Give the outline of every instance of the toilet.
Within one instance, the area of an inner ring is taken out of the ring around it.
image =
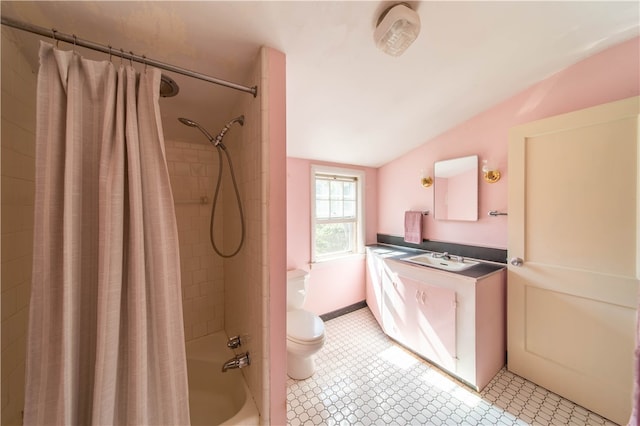
[[[309,273],[301,270],[289,270],[287,274],[287,317],[286,321],[287,335],[287,375],[293,379],[302,380],[312,376],[315,370],[314,355],[323,347],[325,338],[323,321],[313,313],[302,309],[306,296],[307,285]]]

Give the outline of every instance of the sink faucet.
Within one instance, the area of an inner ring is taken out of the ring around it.
[[[450,260],[451,258],[451,257],[448,252],[443,252],[445,253],[432,253],[432,257],[435,258],[439,258],[447,260]]]
[[[464,261],[464,257],[455,255],[452,255],[447,252],[442,252],[444,253],[432,253],[432,257],[447,260],[454,260],[463,263]]]
[[[225,362],[222,367],[222,372],[226,372],[227,370],[232,369],[242,368],[250,365],[249,353],[245,352],[237,355],[233,358]]]

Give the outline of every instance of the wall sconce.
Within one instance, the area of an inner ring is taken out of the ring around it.
[[[491,163],[487,160],[483,160],[482,170],[484,177],[485,181],[489,183],[495,183],[499,180],[501,176],[500,172],[495,165]]]
[[[424,170],[421,170],[421,176],[422,174],[421,180],[421,184],[424,188],[428,188],[432,186],[433,182],[433,181],[432,177],[427,174],[425,176]]]

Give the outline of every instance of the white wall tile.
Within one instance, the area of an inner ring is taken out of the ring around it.
[[[35,108],[36,78],[14,41],[10,31],[2,27],[1,87],[2,105],[1,185],[2,225],[1,245],[2,313],[2,424],[16,424],[20,422],[24,396],[24,368],[32,255],[34,190],[35,170]]]
[[[224,322],[224,309],[222,304],[215,310],[212,303],[207,303],[207,299],[216,295],[223,298],[224,276],[221,262],[217,260],[209,242],[209,215],[212,197],[214,174],[218,172],[215,164],[207,164],[213,160],[213,148],[203,144],[166,141],[166,149],[167,159],[174,198],[180,245],[181,271],[185,333],[185,340],[188,341],[222,329]],[[209,203],[203,206],[197,202],[204,196],[208,197]]]

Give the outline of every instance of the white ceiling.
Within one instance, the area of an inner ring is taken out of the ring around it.
[[[375,48],[372,36],[379,14],[394,2],[344,1],[240,1],[30,2],[1,1],[2,15],[56,30],[212,76],[243,84],[260,46],[265,44],[287,54],[287,150],[289,156],[377,167],[405,153],[540,80],[588,56],[639,34],[640,15],[638,2],[517,2],[460,2],[454,1],[408,2],[420,15],[422,29],[418,40],[400,57],[389,57]],[[214,134],[232,117],[229,108],[245,93],[167,72],[181,87],[178,97],[160,99],[166,138],[205,143],[203,136],[176,122],[181,115],[200,122]],[[36,70],[38,37],[17,30],[16,35]],[[106,59],[104,54],[82,51],[87,57]]]

